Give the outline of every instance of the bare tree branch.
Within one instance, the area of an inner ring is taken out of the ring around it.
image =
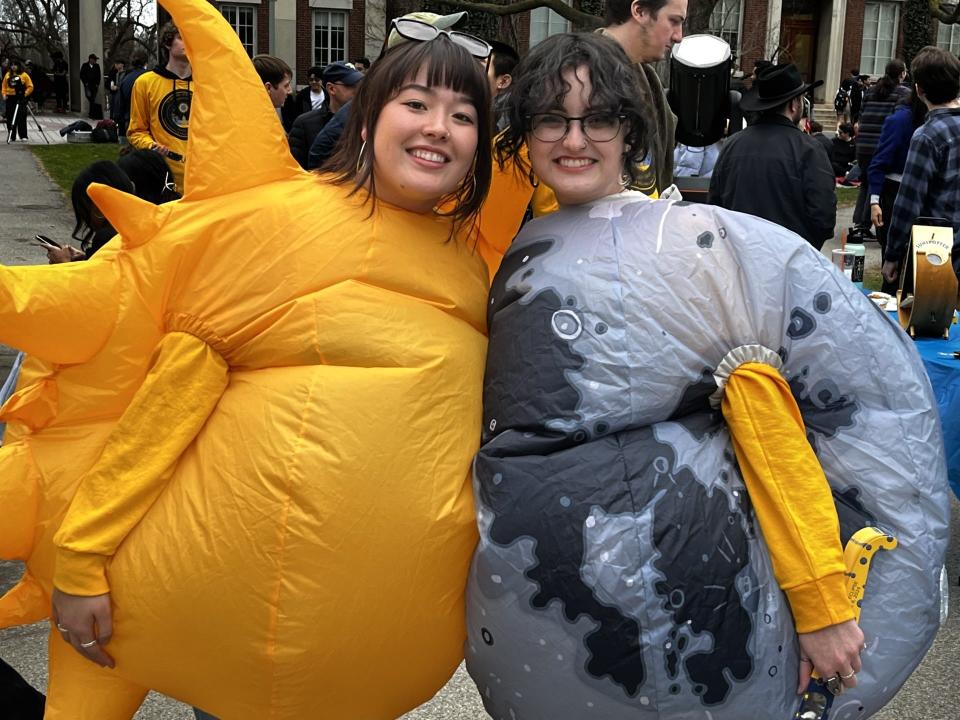
[[[0,45],[5,53],[22,54],[35,51],[42,55],[65,49],[67,29],[66,0],[0,0]],[[104,48],[106,57],[113,57],[124,47],[132,42],[152,51],[152,38],[155,32],[155,24],[143,22],[152,0],[100,0],[105,27],[115,28],[116,32],[107,34],[108,46]]]
[[[445,5],[474,12],[484,12],[499,16],[509,16],[542,7],[548,8],[564,18],[579,26],[587,28],[596,28],[602,24],[602,18],[574,9],[561,0],[522,0],[505,4],[500,4],[489,2],[478,2],[471,0],[443,0]]]

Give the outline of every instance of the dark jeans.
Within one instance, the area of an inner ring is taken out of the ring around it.
[[[66,77],[60,76],[55,76],[53,81],[54,85],[54,90],[56,98],[56,106],[58,110],[67,110],[67,104],[68,86]]]
[[[870,217],[869,192],[867,174],[870,163],[872,159],[872,155],[865,155],[857,154],[857,163],[861,170],[859,191],[856,204],[853,215],[853,222],[855,226],[866,227],[870,227],[871,222]]]
[[[87,98],[89,106],[89,110],[88,114],[91,119],[102,119],[102,107],[96,102],[99,88],[98,86],[84,86],[85,97]]]
[[[26,101],[25,97],[7,96],[6,101],[5,114],[8,131],[12,133],[11,137],[18,137],[22,139],[27,139],[27,127],[26,118],[27,114]],[[16,114],[15,126],[14,128],[14,115]]]
[[[0,660],[0,717],[18,720],[42,720],[44,714],[45,700],[44,695],[32,687],[20,676],[18,672],[2,660]]]
[[[884,225],[876,229],[876,236],[881,249],[881,258],[885,253],[888,228],[892,217],[894,203],[901,183],[885,178],[880,195],[880,206]],[[899,286],[899,279],[893,283],[883,280],[882,291],[891,294],[895,294]]]

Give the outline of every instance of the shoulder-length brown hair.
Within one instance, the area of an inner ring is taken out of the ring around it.
[[[449,195],[441,199],[440,206],[453,208],[443,214],[454,219],[453,232],[473,229],[479,211],[485,200],[491,180],[491,122],[489,85],[480,65],[467,51],[442,34],[428,42],[406,42],[390,51],[374,64],[363,80],[351,106],[351,111],[336,152],[321,168],[320,172],[333,174],[333,182],[337,184],[353,183],[352,194],[364,187],[369,187],[369,201],[376,205],[376,188],[374,142],[378,121],[383,107],[398,94],[399,90],[423,69],[426,73],[427,86],[445,87],[469,97],[477,113],[477,147],[470,177]],[[361,134],[364,128],[367,136],[365,145]]]

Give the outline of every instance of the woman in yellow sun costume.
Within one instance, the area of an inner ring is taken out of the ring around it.
[[[27,562],[24,580],[0,601],[0,626],[46,617],[55,595],[47,717],[76,720],[130,718],[150,687],[226,718],[393,718],[426,700],[443,685],[463,656],[463,589],[476,534],[468,472],[478,441],[485,339],[486,266],[463,235],[483,200],[489,180],[488,90],[472,53],[446,35],[396,47],[373,69],[360,91],[336,178],[305,174],[290,156],[279,123],[234,33],[211,5],[201,0],[166,2],[187,44],[197,80],[183,201],[157,207],[99,185],[89,193],[120,234],[89,262],[57,267],[0,268],[0,341],[24,349],[35,359],[2,414],[11,425],[10,442],[0,452],[0,498],[8,519],[0,534],[0,556]],[[441,202],[454,207],[452,217],[432,211]]]

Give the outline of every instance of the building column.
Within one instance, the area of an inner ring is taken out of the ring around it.
[[[781,36],[782,0],[770,0],[767,10],[767,19],[764,58],[768,59],[772,58],[774,54],[780,46]]]
[[[87,61],[90,52],[98,55],[102,75],[100,87],[96,100],[103,106],[103,86],[106,75],[105,60],[103,56],[103,21],[101,4],[97,2],[81,2],[81,0],[69,0],[67,5],[69,61],[70,71],[70,108],[89,116],[89,104],[85,97],[79,78],[80,67]]]
[[[270,51],[287,62],[293,72],[294,85],[298,77],[297,54],[296,0],[273,0],[272,5],[274,28],[273,37],[275,45]]]
[[[818,55],[816,65],[816,79],[823,79],[825,83],[814,91],[815,102],[827,102],[832,101],[834,93],[843,76],[842,64],[844,45],[844,33],[847,11],[847,0],[825,0],[822,10],[818,32]]]

